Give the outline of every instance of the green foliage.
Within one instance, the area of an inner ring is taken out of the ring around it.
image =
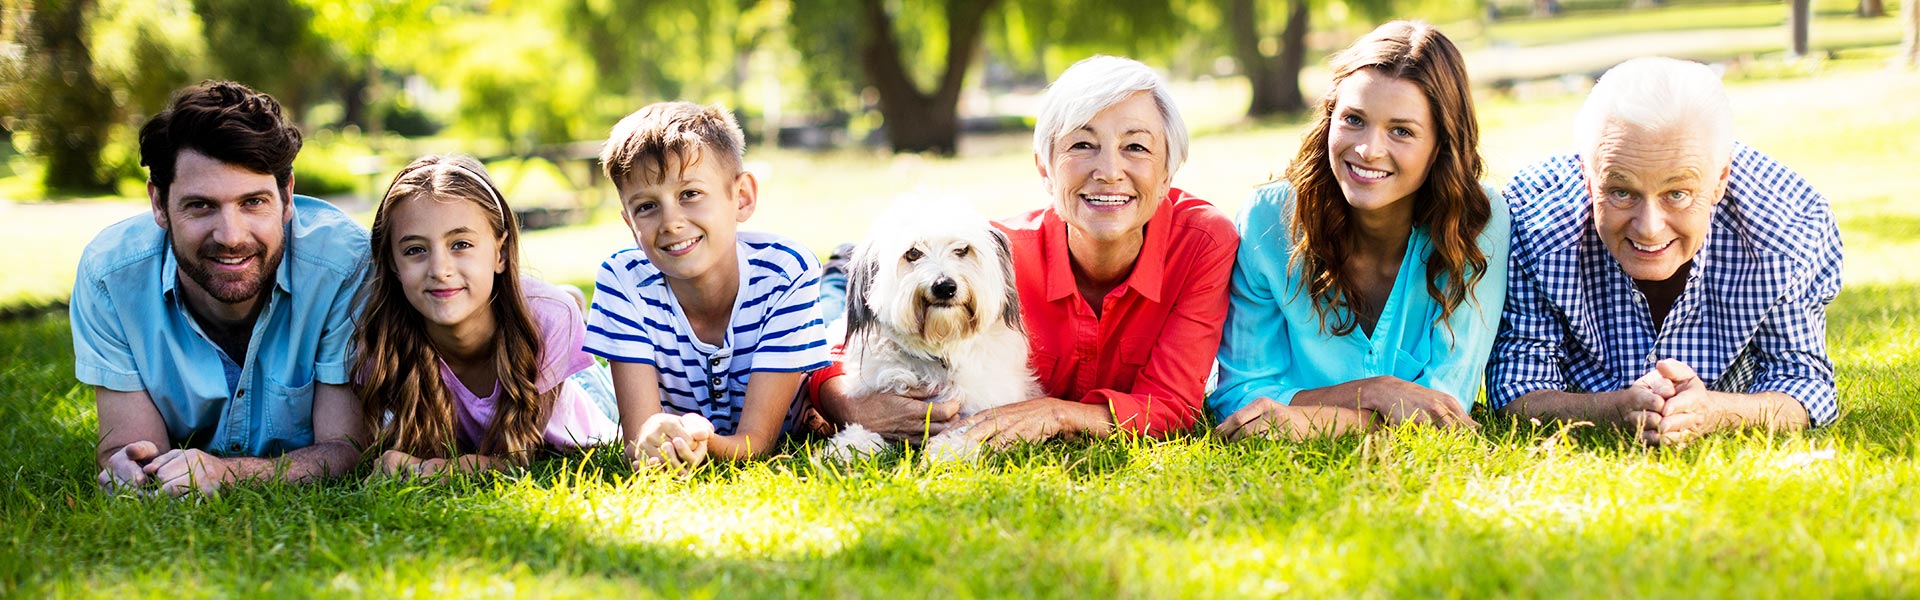
[[[591,65],[574,59],[573,50],[553,28],[525,27],[525,20],[496,15],[462,20],[443,33],[447,56],[461,57],[424,73],[430,79],[460,93],[456,110],[458,127],[468,135],[502,140],[515,148],[581,139],[602,126],[594,102],[596,90]]]
[[[384,176],[379,173],[370,174],[357,171],[355,166],[364,162],[373,154],[360,135],[350,133],[344,134],[323,130],[306,137],[294,165],[296,193],[313,196],[333,196],[354,193],[367,188],[369,181]]]
[[[219,50],[210,54],[215,77],[237,81],[273,95],[297,118],[314,102],[333,95],[331,88],[337,84],[342,58],[314,28],[315,15],[311,7],[297,0],[193,0],[193,9],[204,29],[205,47]]]
[[[32,132],[30,149],[45,160],[44,184],[48,189],[81,192],[103,192],[112,190],[114,180],[100,162],[100,156],[120,112],[111,91],[97,75],[86,27],[96,6],[89,0],[41,0],[36,6],[21,2],[8,4],[6,21],[18,28],[7,30],[13,44],[7,60],[15,64],[6,69],[13,75],[0,85],[0,102]]]

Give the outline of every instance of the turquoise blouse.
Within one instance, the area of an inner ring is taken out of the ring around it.
[[[1487,258],[1488,270],[1471,291],[1468,301],[1456,309],[1444,325],[1439,323],[1440,307],[1428,292],[1425,261],[1432,244],[1424,228],[1416,227],[1389,297],[1371,338],[1358,328],[1345,336],[1333,336],[1323,330],[1297,273],[1289,267],[1293,195],[1286,181],[1259,188],[1236,221],[1242,237],[1231,281],[1231,307],[1218,357],[1219,381],[1206,406],[1217,421],[1262,397],[1288,405],[1298,392],[1387,374],[1454,396],[1467,408],[1478,398],[1488,357],[1497,331],[1507,286],[1511,218],[1504,199],[1496,190],[1487,190],[1493,213],[1477,244]]]

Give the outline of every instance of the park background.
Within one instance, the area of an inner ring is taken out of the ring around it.
[[[0,596],[810,596],[1257,597],[1276,596],[1868,597],[1920,595],[1920,317],[1920,76],[1914,72],[1915,10],[1875,0],[1540,0],[1051,0],[554,0],[0,0],[0,480]],[[872,216],[903,194],[971,200],[987,215],[1009,215],[1047,202],[1030,155],[1032,116],[1046,81],[1089,53],[1126,54],[1165,70],[1195,139],[1176,184],[1234,213],[1247,193],[1286,167],[1303,129],[1299,108],[1326,90],[1325,57],[1393,16],[1430,20],[1462,46],[1474,82],[1489,180],[1497,185],[1526,163],[1570,148],[1572,115],[1592,78],[1623,59],[1656,54],[1703,60],[1725,73],[1740,139],[1793,167],[1833,202],[1846,246],[1845,289],[1829,315],[1842,410],[1839,424],[1801,435],[1725,434],[1684,449],[1644,450],[1619,433],[1512,422],[1483,414],[1480,432],[1397,431],[1308,443],[1220,443],[1200,430],[1165,441],[1122,439],[1023,447],[972,465],[927,467],[901,452],[849,467],[821,464],[803,443],[767,462],[707,469],[688,479],[629,472],[608,452],[538,462],[529,472],[431,484],[345,480],[304,488],[259,485],[177,502],[106,497],[93,489],[93,392],[74,383],[65,301],[81,249],[105,225],[147,212],[133,134],[175,88],[207,78],[234,78],[276,95],[309,134],[296,169],[297,191],[332,200],[363,219],[393,171],[419,153],[462,152],[482,156],[514,206],[545,225],[522,242],[530,272],[554,281],[588,284],[601,258],[632,243],[590,158],[614,120],[649,101],[686,99],[732,106],[750,135],[749,166],[762,178],[762,207],[745,227],[789,234],[819,252],[863,236]]]

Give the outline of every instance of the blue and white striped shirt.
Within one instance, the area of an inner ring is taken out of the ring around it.
[[[1692,367],[1712,391],[1748,393],[1779,391],[1801,402],[1815,425],[1829,424],[1838,416],[1833,371],[1826,347],[1826,308],[1841,290],[1842,244],[1830,204],[1798,175],[1752,148],[1736,143],[1727,191],[1714,210],[1706,243],[1695,259],[1684,288],[1656,334],[1645,298],[1605,248],[1593,224],[1592,204],[1580,158],[1572,154],[1553,157],[1520,171],[1504,192],[1513,213],[1513,235],[1507,304],[1488,370],[1489,404],[1497,409],[1533,391],[1548,389],[1588,394],[1623,389],[1650,370],[1659,359],[1674,358]]]
[[[662,273],[648,261],[642,249],[632,248],[613,254],[599,269],[584,350],[612,361],[654,365],[659,373],[663,409],[674,414],[699,413],[711,421],[719,435],[732,435],[740,422],[750,375],[756,372],[807,372],[829,365],[829,349],[817,302],[821,268],[813,254],[791,240],[768,233],[741,231],[737,235],[739,270],[742,280],[723,345],[716,346],[699,341]],[[783,424],[783,432],[795,425],[801,406],[797,393]]]

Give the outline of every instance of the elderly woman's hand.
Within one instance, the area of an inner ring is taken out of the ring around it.
[[[963,432],[968,441],[994,449],[1003,449],[1021,441],[1035,442],[1063,436],[1084,434],[1099,437],[1110,435],[1113,430],[1111,409],[1103,404],[1088,404],[1052,398],[1037,398],[980,412],[952,427]]]
[[[960,408],[958,402],[927,402],[932,393],[901,395],[879,393],[866,397],[853,397],[853,378],[841,375],[821,384],[821,403],[824,410],[840,422],[858,424],[878,434],[889,441],[918,441],[941,433],[949,428]]]

